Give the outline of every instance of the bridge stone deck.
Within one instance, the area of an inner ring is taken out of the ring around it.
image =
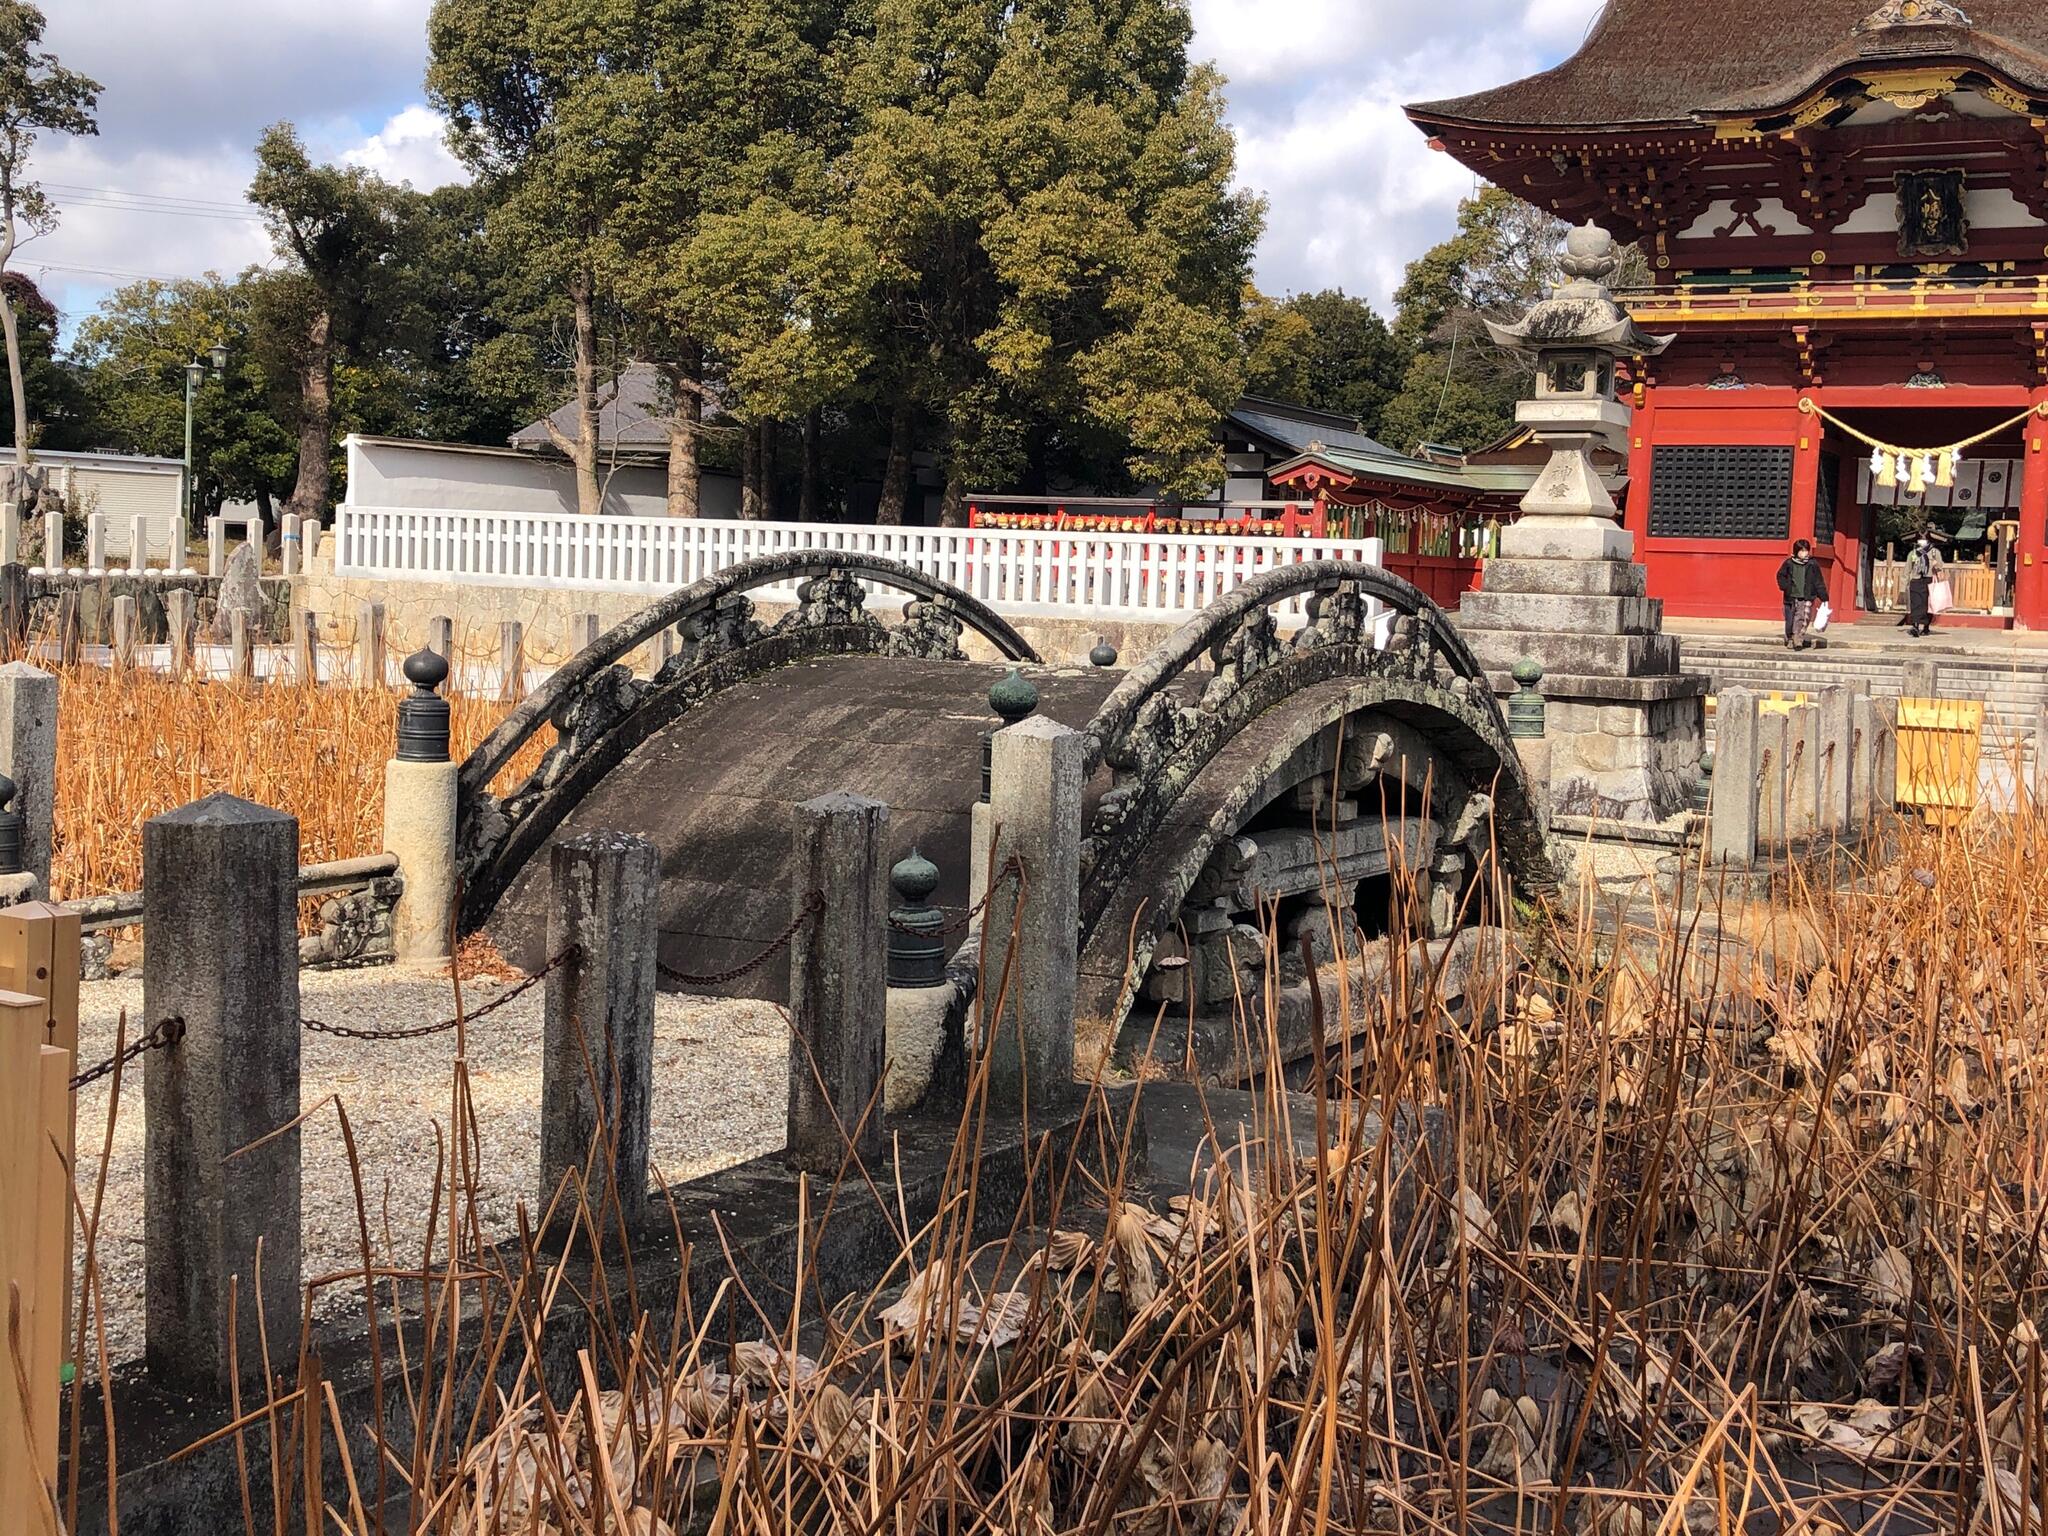
[[[969,906],[970,816],[981,791],[981,738],[998,723],[985,698],[1004,665],[850,656],[781,668],[715,695],[652,736],[600,782],[554,834],[558,838],[600,828],[637,834],[652,840],[662,854],[661,964],[701,976],[747,961],[788,926],[792,910],[789,858],[791,807],[822,793],[847,789],[891,806],[890,844],[896,858],[915,846],[941,868],[937,902],[954,918]],[[509,959],[528,968],[544,962],[548,851],[532,856],[485,929]],[[1042,715],[1080,729],[1124,674],[1112,670],[1031,668]],[[787,964],[779,959],[720,989],[734,995],[786,1001]],[[1093,786],[1083,812],[1091,813],[1099,786]]]

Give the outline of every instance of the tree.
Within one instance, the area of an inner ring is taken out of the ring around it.
[[[1385,321],[1364,301],[1335,289],[1274,300],[1253,292],[1247,296],[1244,325],[1247,392],[1354,417],[1369,434],[1377,435],[1387,404],[1402,388],[1410,353],[1396,343]]]
[[[177,458],[183,451],[183,381],[186,362],[220,343],[228,348],[228,364],[219,380],[207,374],[194,400],[194,503],[209,512],[228,500],[255,500],[264,509],[292,483],[296,450],[295,436],[279,422],[278,396],[296,394],[295,339],[265,336],[262,293],[280,279],[254,270],[231,282],[216,278],[137,282],[114,292],[80,326],[71,356],[86,384],[100,447]]]
[[[40,130],[80,136],[96,135],[97,82],[59,65],[53,55],[38,49],[45,26],[44,12],[23,0],[0,0],[0,272],[12,258],[25,228],[31,236],[53,229],[57,215],[38,185],[27,178],[28,160]],[[0,285],[0,332],[4,332],[12,403],[15,464],[24,469],[30,464],[29,401],[24,378],[19,319],[12,294]]]
[[[1115,471],[1178,493],[1213,486],[1221,475],[1214,423],[1242,387],[1238,308],[1262,213],[1257,200],[1230,188],[1235,145],[1222,120],[1221,79],[1187,60],[1191,23],[1173,0],[1020,0],[878,0],[874,32],[853,70],[853,99],[864,120],[850,154],[852,224],[877,256],[883,386],[903,402],[892,433],[891,466],[900,463],[902,429],[919,413],[940,424],[945,523],[962,522],[968,481],[1015,477],[1050,423],[1109,428],[1124,446]]]
[[[19,338],[20,372],[26,404],[27,436],[31,446],[48,450],[91,447],[92,418],[83,380],[78,370],[56,355],[57,311],[27,276],[12,271],[0,276],[0,295],[16,312]],[[7,398],[11,408],[14,397],[11,376],[7,383]]]
[[[1384,413],[1385,436],[1392,446],[1409,449],[1424,441],[1454,443],[1472,450],[1483,447],[1513,430],[1515,404],[1527,394],[1534,367],[1528,356],[1494,346],[1483,322],[1517,320],[1558,283],[1565,222],[1499,188],[1488,186],[1459,205],[1457,234],[1410,263],[1397,296],[1393,339],[1412,354],[1403,385]],[[1617,286],[1634,286],[1648,277],[1640,249],[1625,247]]]
[[[556,445],[574,464],[580,512],[600,511],[601,320],[615,299],[625,260],[622,238],[626,211],[645,172],[658,83],[647,59],[653,35],[643,0],[437,0],[429,20],[428,96],[449,116],[451,149],[489,186],[491,233],[518,262],[537,292],[567,305],[577,431],[573,438],[549,426]]]
[[[287,507],[302,517],[324,517],[329,504],[334,433],[334,379],[337,359],[351,359],[385,317],[380,311],[404,262],[407,220],[417,196],[358,167],[316,166],[310,160],[291,125],[280,122],[265,131],[256,147],[257,170],[247,196],[262,212],[279,255],[289,264],[290,281],[272,292],[295,321],[300,344],[297,477]]]

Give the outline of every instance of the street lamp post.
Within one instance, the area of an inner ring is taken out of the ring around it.
[[[184,471],[181,513],[182,529],[182,546],[172,568],[181,568],[184,560],[184,547],[188,547],[194,531],[192,522],[194,479],[193,434],[195,394],[208,368],[195,358],[185,365]],[[227,358],[227,349],[224,344],[216,343],[207,352],[214,379],[221,379]]]

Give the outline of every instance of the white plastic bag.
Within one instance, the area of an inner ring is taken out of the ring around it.
[[[1950,610],[1954,604],[1952,588],[1946,576],[1934,579],[1930,585],[1928,600],[1928,610],[1931,615],[1940,615]]]
[[[1810,631],[1817,634],[1825,632],[1831,623],[1832,615],[1831,604],[1822,600],[1815,606],[1809,626]]]

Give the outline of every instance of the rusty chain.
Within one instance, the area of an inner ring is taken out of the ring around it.
[[[998,872],[995,880],[981,898],[956,919],[933,929],[925,929],[901,922],[892,916],[886,918],[887,925],[893,930],[919,937],[945,937],[964,930],[986,907],[997,891],[1014,881],[1021,875],[1021,861],[1014,853]]]
[[[74,1092],[107,1076],[123,1065],[138,1059],[148,1051],[173,1045],[184,1037],[186,1026],[182,1017],[172,1016],[159,1021],[152,1029],[103,1062],[70,1078],[69,1087]]]
[[[549,959],[541,968],[514,985],[505,992],[474,1010],[427,1025],[396,1029],[374,1029],[340,1025],[313,1018],[301,1018],[302,1027],[308,1031],[343,1038],[372,1041],[392,1041],[417,1039],[453,1030],[460,1024],[473,1024],[506,1005],[541,981],[575,954],[580,946],[571,944]]]
[[[824,910],[825,902],[822,892],[813,891],[790,923],[767,947],[745,962],[722,971],[700,975],[687,972],[656,962],[656,969],[665,978],[685,985],[704,986],[718,986],[740,979],[763,965],[788,945],[802,928]],[[662,930],[663,936],[683,936],[672,930]]]

